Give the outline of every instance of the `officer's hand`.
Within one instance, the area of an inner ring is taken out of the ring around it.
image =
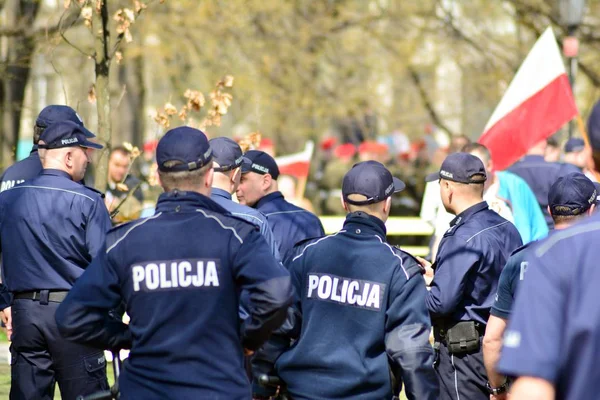
[[[416,258],[425,270],[424,278],[427,285],[430,285],[432,280],[433,280],[434,272],[432,268],[432,263],[418,256],[416,256]]]
[[[254,354],[254,351],[244,348],[244,356],[250,356]]]
[[[8,340],[11,340],[12,332],[12,322],[11,307],[8,307],[1,311],[0,312],[0,317],[5,325],[7,330],[7,336]]]
[[[508,393],[501,393],[503,394],[495,395],[490,395],[490,400],[506,400],[509,398]]]

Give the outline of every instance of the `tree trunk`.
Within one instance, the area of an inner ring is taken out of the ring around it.
[[[103,0],[101,4],[101,9],[100,14],[94,13],[94,28],[97,32],[96,42],[95,71],[96,79],[95,83],[98,120],[97,136],[99,142],[105,146],[100,152],[95,170],[95,185],[96,189],[104,192],[107,186],[107,175],[109,147],[111,143],[111,116],[109,79],[110,65],[110,56],[109,52],[110,36],[108,24],[109,17],[108,15],[107,0]]]
[[[12,164],[16,154],[19,136],[21,114],[27,82],[30,74],[32,57],[35,47],[33,38],[25,34],[20,36],[5,38],[7,51],[6,58],[2,61],[5,65],[5,71],[2,81],[2,117],[2,127],[3,133],[0,137],[0,167],[5,168]],[[16,28],[22,25],[32,27],[39,8],[39,2],[34,0],[7,0],[4,9],[6,13],[6,22],[7,28]]]

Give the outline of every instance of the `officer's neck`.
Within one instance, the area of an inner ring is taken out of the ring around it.
[[[70,178],[73,179],[72,171],[66,166],[63,163],[57,162],[58,160],[53,159],[46,157],[45,162],[41,165],[45,169],[49,169],[58,170],[64,172],[69,175]]]
[[[212,187],[218,189],[220,189],[230,194],[234,193],[236,189],[231,180],[230,176],[224,173],[215,172],[213,176],[213,180]]]
[[[456,202],[452,210],[454,215],[457,216],[459,215],[468,209],[484,201],[483,200],[483,199],[479,197],[474,197],[476,198],[462,199]]]

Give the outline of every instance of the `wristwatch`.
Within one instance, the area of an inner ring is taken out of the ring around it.
[[[486,383],[486,387],[490,395],[498,395],[507,392],[508,388],[508,382],[506,381],[500,386],[495,388],[491,387],[490,383],[488,382]]]

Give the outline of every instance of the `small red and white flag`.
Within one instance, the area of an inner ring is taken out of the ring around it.
[[[314,142],[308,141],[305,146],[305,149],[301,152],[275,158],[281,175],[290,175],[299,178],[305,178],[309,176],[310,164],[314,149]]]
[[[478,142],[490,149],[496,170],[502,170],[507,168],[524,155],[533,145],[550,136],[578,114],[577,108],[553,30],[549,27],[539,38],[522,64],[488,122]]]

